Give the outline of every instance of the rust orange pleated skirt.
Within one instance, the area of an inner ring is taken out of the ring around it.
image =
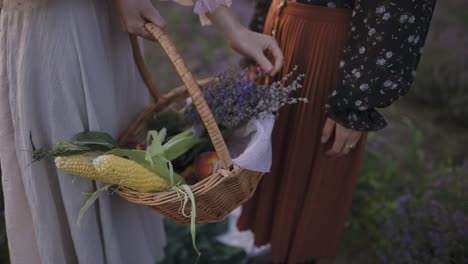
[[[314,259],[333,258],[343,237],[344,229],[351,207],[352,197],[357,181],[365,149],[365,136],[349,155],[338,158],[330,158],[325,153],[330,147],[330,143],[324,144],[320,142],[322,129],[326,119],[325,105],[330,92],[336,85],[340,58],[348,35],[351,10],[331,8],[288,2],[279,15],[277,10],[278,1],[274,1],[270,9],[264,32],[270,35],[276,20],[279,16],[276,33],[276,37],[285,55],[285,63],[282,74],[284,75],[297,65],[299,73],[306,73],[303,88],[295,95],[308,98],[310,102],[287,107],[282,110],[275,126],[273,136],[273,163],[272,172],[264,176],[254,197],[244,205],[243,212],[238,224],[241,230],[250,229],[255,233],[256,245],[271,244],[273,262],[284,262],[294,264]]]

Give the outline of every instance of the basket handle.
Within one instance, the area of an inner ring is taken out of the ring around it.
[[[137,35],[129,34],[132,50],[134,59],[141,76],[149,92],[155,103],[160,101],[164,99],[152,78],[151,79],[151,74],[146,65],[139,45]]]
[[[191,97],[194,105],[199,113],[202,120],[208,132],[209,136],[220,159],[224,168],[230,169],[233,164],[231,157],[219,128],[198,84],[178,52],[176,48],[167,35],[166,32],[153,23],[146,23],[145,26],[146,30],[152,34],[161,46],[171,61],[180,77],[185,85],[189,94]]]

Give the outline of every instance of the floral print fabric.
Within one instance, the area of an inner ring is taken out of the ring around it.
[[[297,2],[308,4],[314,4],[332,8],[353,8],[354,10],[350,26],[350,31],[339,67],[339,76],[337,85],[333,90],[326,106],[329,116],[347,128],[364,131],[373,131],[381,129],[387,125],[382,115],[375,109],[389,106],[399,98],[407,93],[413,82],[416,75],[416,68],[420,60],[423,47],[428,31],[436,0],[337,0],[333,1],[319,0],[298,0]],[[262,31],[265,19],[271,0],[258,0],[255,16],[250,26],[253,30]]]

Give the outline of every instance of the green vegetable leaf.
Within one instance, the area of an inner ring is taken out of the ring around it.
[[[158,134],[159,140],[160,143],[161,141],[161,145],[163,143],[167,136],[167,130],[164,128],[160,130]]]
[[[152,157],[156,156],[157,155],[162,155],[164,152],[164,148],[163,150],[161,136],[165,136],[165,129],[161,130],[161,134],[156,131],[150,131],[148,132],[147,141],[146,160],[151,163],[152,163]]]
[[[162,143],[166,136],[166,129],[162,129],[159,133],[156,131],[148,131],[147,144],[148,146],[146,152],[145,160],[150,163],[150,164],[153,169],[157,168],[160,172],[160,176],[166,177],[162,175],[167,172],[167,177],[172,187],[182,181],[179,177],[176,180],[172,164],[170,160],[165,156],[165,150],[162,145]],[[180,136],[176,136],[175,138],[180,138]]]
[[[118,148],[118,144],[114,138],[110,135],[106,133],[102,132],[89,131],[85,131],[83,132],[78,134],[73,138],[72,142],[76,144],[83,145],[98,145],[103,146],[109,149]]]
[[[53,157],[66,156],[82,154],[84,153],[96,151],[91,148],[87,146],[77,145],[73,143],[65,142],[60,142],[56,144],[56,148],[52,150],[47,149],[45,148],[41,148],[33,150],[33,162],[41,160],[48,157]]]
[[[78,226],[80,226],[83,218],[86,213],[89,209],[95,202],[100,196],[102,194],[107,191],[112,184],[108,184],[104,186],[92,193],[88,199],[86,201],[82,208],[80,208],[80,209],[77,222]]]
[[[189,151],[192,147],[205,141],[204,139],[200,139],[193,137],[188,137],[175,142],[165,150],[165,154],[168,160],[174,160]]]
[[[41,160],[48,157],[68,156],[81,154],[89,152],[100,152],[102,153],[117,147],[117,143],[109,134],[101,132],[96,132],[86,131],[76,135],[71,142],[57,142],[54,149],[41,148],[37,148],[34,144],[32,138],[32,134],[30,131],[30,141],[33,151],[33,162]]]
[[[196,145],[206,141],[206,139],[201,139],[193,136],[193,130],[188,130],[175,136],[163,145],[165,155],[167,159],[171,161],[174,160],[190,150],[190,149]]]
[[[65,153],[74,152],[87,151],[91,150],[90,148],[86,146],[68,142],[58,142],[55,147],[55,151],[57,152],[61,152]]]
[[[193,130],[191,129],[189,129],[185,131],[176,135],[170,139],[166,144],[165,142],[165,145],[170,144],[175,141],[182,139],[191,135],[193,135]]]
[[[171,161],[170,161],[162,155],[157,155],[152,158],[157,158],[156,162],[157,161],[161,161],[165,164],[163,166],[166,168],[168,168],[169,174],[169,181],[171,186],[177,185],[174,183],[176,182],[174,176],[174,172],[173,167]],[[155,161],[154,163],[156,163]],[[154,167],[154,164],[153,165]]]
[[[197,262],[201,255],[201,254],[196,244],[196,216],[197,214],[194,194],[189,185],[183,184],[185,185],[175,186],[174,185],[173,190],[175,191],[179,194],[183,195],[183,202],[181,198],[181,200],[182,204],[180,210],[180,211],[184,217],[190,218],[190,231],[192,239],[192,245],[198,256]],[[185,211],[186,206],[188,202],[189,200],[191,204],[191,207],[190,214],[187,214]]]
[[[147,167],[145,166],[149,164],[150,163],[145,160],[146,152],[142,150],[118,149],[114,149],[107,152],[105,154],[118,156],[120,157],[129,159],[140,164],[141,165]]]
[[[196,210],[195,199],[194,194],[191,189],[189,185],[183,184],[185,185],[181,185],[181,187],[189,197],[191,204],[191,210],[190,217],[191,221],[190,225],[192,240],[192,244],[199,257],[202,255],[196,245],[196,214],[197,216]]]

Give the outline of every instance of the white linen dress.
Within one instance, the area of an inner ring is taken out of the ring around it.
[[[2,168],[2,180],[5,199],[5,213],[10,252],[12,263],[23,264],[71,264],[75,263],[96,264],[104,263],[117,264],[153,264],[164,255],[165,236],[161,216],[146,208],[127,202],[115,195],[103,195],[87,213],[81,225],[76,225],[79,210],[87,198],[85,194],[97,189],[96,183],[57,171],[51,159],[30,164],[32,157],[29,135],[31,131],[36,145],[50,147],[57,141],[70,140],[73,135],[86,129],[107,132],[116,137],[150,101],[133,59],[128,35],[120,31],[118,19],[111,0],[4,0],[0,18],[0,160]]]

